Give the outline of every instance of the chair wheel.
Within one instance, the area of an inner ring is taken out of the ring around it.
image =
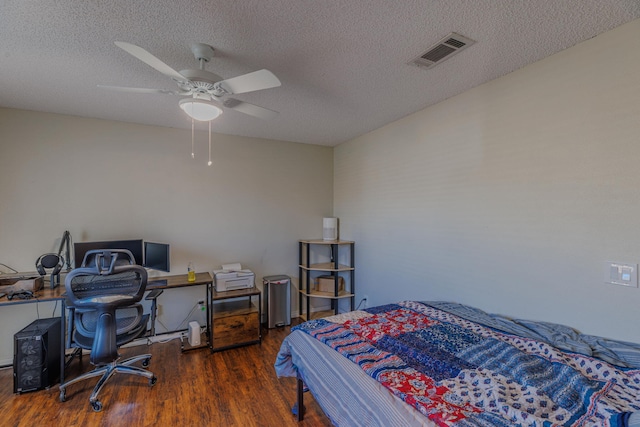
[[[142,365],[142,366],[146,368],[147,367],[150,365],[150,358],[147,358],[143,360]]]
[[[59,397],[60,402],[65,402],[66,400],[66,391],[61,389]]]
[[[158,377],[154,376],[150,379],[149,380],[149,385],[150,387],[156,384],[157,382],[157,378]]]
[[[94,402],[90,402],[91,405],[94,412],[100,412],[102,409],[102,404],[100,401],[96,401]]]

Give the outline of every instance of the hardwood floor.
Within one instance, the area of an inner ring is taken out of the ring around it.
[[[49,389],[19,395],[13,394],[13,372],[11,368],[0,370],[0,426],[26,426],[57,425],[82,427],[97,426],[297,426],[330,426],[331,424],[309,392],[305,394],[305,419],[298,424],[290,411],[296,397],[296,380],[292,378],[277,378],[273,366],[277,352],[283,339],[289,332],[289,326],[277,329],[263,329],[263,343],[212,354],[207,348],[181,354],[179,340],[121,349],[123,357],[147,352],[152,354],[150,369],[158,378],[157,384],[150,388],[145,378],[115,373],[100,393],[103,410],[97,413],[91,409],[88,399],[97,379],[90,379],[68,387],[66,402],[60,402],[58,383]],[[77,360],[68,368],[67,377],[72,378],[80,372],[92,369],[87,356],[83,357],[82,371]]]

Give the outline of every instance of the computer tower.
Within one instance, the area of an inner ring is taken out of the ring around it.
[[[60,375],[61,353],[61,318],[48,318],[46,319],[38,319],[14,335],[14,362],[13,366],[14,378],[14,393],[20,393],[48,388],[58,382]]]

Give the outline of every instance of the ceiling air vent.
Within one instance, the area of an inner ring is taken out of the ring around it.
[[[419,67],[427,69],[432,67],[442,62],[448,58],[470,46],[475,43],[475,41],[456,33],[450,33],[436,44],[418,57],[412,60],[410,64],[419,66]]]

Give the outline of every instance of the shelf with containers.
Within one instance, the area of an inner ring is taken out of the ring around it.
[[[348,301],[350,311],[354,310],[355,298],[355,281],[354,252],[355,242],[344,240],[299,240],[299,303],[300,317],[306,320],[327,315],[339,313],[340,301]],[[318,299],[330,300],[331,310],[315,312],[311,315],[311,301]]]

